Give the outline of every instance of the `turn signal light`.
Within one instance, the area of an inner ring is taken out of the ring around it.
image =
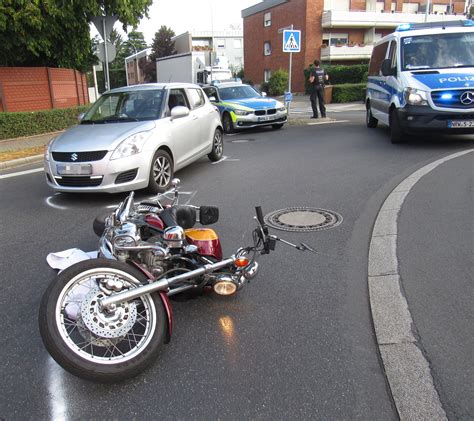
[[[248,266],[250,262],[248,258],[244,257],[240,257],[236,259],[234,263],[236,267],[242,268]]]

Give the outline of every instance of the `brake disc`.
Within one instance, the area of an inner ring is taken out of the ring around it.
[[[106,294],[98,288],[93,288],[83,299],[81,305],[81,314],[83,322],[86,328],[95,335],[101,338],[117,338],[125,336],[128,331],[132,328],[136,321],[137,317],[137,310],[135,302],[128,302],[117,304],[116,309],[112,312],[107,312],[100,309],[99,302],[100,299],[106,298]]]

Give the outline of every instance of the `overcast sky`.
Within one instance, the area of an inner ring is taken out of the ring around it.
[[[155,34],[163,24],[168,26],[178,35],[190,30],[196,30],[205,31],[230,29],[231,25],[237,28],[243,28],[243,24],[241,16],[241,10],[261,2],[262,0],[155,0],[149,10],[149,19],[143,19],[136,30],[143,32],[147,43],[151,44]],[[120,24],[116,23],[115,28],[119,30]],[[91,35],[93,36],[97,33],[94,28]]]

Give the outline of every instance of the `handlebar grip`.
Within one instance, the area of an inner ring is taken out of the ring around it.
[[[260,206],[259,206],[255,207],[258,222],[263,226],[264,224],[264,222],[262,210]]]

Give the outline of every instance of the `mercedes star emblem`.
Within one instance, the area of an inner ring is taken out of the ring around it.
[[[474,103],[474,91],[466,91],[462,93],[460,97],[460,100],[463,105],[470,105]]]
[[[71,159],[72,161],[76,161],[78,158],[78,157],[77,153],[73,153],[72,155],[71,153]]]

